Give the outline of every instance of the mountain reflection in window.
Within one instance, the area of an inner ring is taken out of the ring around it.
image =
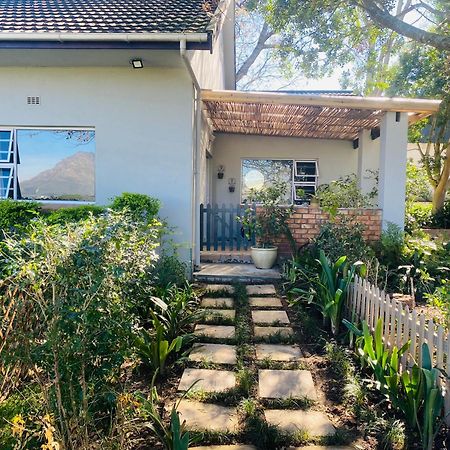
[[[17,134],[18,189],[20,198],[36,200],[86,201],[95,201],[95,131],[83,130],[27,130],[19,129]]]
[[[275,182],[281,181],[286,183],[288,187],[285,197],[286,204],[292,204],[292,180],[293,160],[275,160],[253,159],[247,159],[242,161],[242,179],[241,202],[249,201],[247,200],[251,189],[259,189],[271,185]]]

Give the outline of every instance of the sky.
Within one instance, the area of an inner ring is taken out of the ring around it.
[[[44,130],[18,130],[18,141],[20,161],[18,173],[22,181],[29,179],[33,177],[44,170],[52,168],[63,159],[68,157],[80,151],[95,153],[95,141],[93,138],[89,143],[80,142],[77,138],[79,134],[74,134],[69,140],[66,133],[60,131]]]

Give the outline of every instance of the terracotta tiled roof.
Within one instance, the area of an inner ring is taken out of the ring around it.
[[[206,31],[217,6],[217,0],[0,0],[0,32],[22,33],[26,32],[75,33],[201,33]]]

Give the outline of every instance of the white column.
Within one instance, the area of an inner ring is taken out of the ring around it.
[[[372,191],[376,184],[376,171],[378,170],[380,153],[379,146],[379,140],[372,140],[370,130],[363,130],[359,132],[358,141],[359,142],[358,149],[358,185],[363,194],[367,194]],[[375,206],[377,203],[376,197],[373,201]]]
[[[402,229],[404,228],[406,179],[408,119],[407,113],[403,113],[387,112],[381,121],[380,130],[380,154],[379,177],[379,205],[382,210],[383,228],[386,228],[387,224],[391,222],[397,225]]]

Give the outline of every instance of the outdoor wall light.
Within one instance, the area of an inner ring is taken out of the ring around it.
[[[130,63],[134,69],[142,69],[144,67],[142,59],[135,58],[137,59],[131,59]]]
[[[234,178],[229,178],[228,183],[229,188],[229,192],[231,193],[235,192],[236,183],[236,179]]]
[[[225,170],[225,167],[223,165],[219,165],[217,170],[218,172],[218,179],[223,179]]]

